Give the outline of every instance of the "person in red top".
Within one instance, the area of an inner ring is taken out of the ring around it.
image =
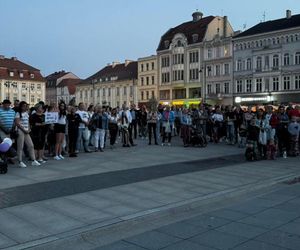
[[[290,110],[288,114],[291,120],[292,117],[297,117],[298,121],[300,118],[300,106],[298,105],[296,106],[295,107],[295,108]]]

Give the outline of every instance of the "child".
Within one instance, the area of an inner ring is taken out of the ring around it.
[[[297,117],[293,116],[295,117],[292,117],[291,121],[288,126],[288,131],[290,135],[290,153],[289,151],[290,156],[298,156],[299,154],[299,147],[298,143],[300,130],[300,124],[298,123],[297,122]]]

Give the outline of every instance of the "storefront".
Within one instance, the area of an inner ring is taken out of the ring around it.
[[[235,97],[234,102],[235,104],[242,105],[253,105],[262,104],[260,105],[268,104],[272,104],[275,100],[276,98],[274,96],[268,95],[266,96],[251,96]]]
[[[202,101],[202,100],[198,98],[196,99],[190,99],[176,100],[172,101],[172,105],[178,107],[184,107],[188,108],[192,106],[196,106],[195,107],[200,105]]]

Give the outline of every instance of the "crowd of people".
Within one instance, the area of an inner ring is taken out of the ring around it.
[[[27,167],[23,156],[30,158],[32,166],[39,166],[46,163],[49,156],[58,161],[64,160],[65,156],[77,157],[78,153],[104,152],[107,148],[115,148],[116,143],[121,143],[123,147],[133,147],[137,145],[133,142],[139,137],[143,140],[148,140],[149,145],[171,146],[172,137],[179,136],[184,147],[195,146],[205,146],[208,142],[215,143],[224,143],[246,148],[246,156],[248,160],[269,159],[274,159],[278,156],[285,158],[289,156],[299,156],[300,107],[291,105],[275,108],[271,105],[262,107],[249,107],[245,110],[241,107],[200,105],[196,107],[182,108],[159,105],[148,109],[144,106],[137,108],[134,104],[129,107],[124,105],[120,108],[115,108],[99,105],[86,107],[82,102],[76,106],[71,106],[61,102],[57,105],[46,105],[41,101],[32,108],[24,101],[15,101],[13,105],[9,100],[4,100],[0,107],[0,139],[11,138],[16,142],[12,145],[16,149],[18,163],[21,168]],[[54,121],[46,121],[47,113],[56,113],[58,118]],[[198,144],[194,140],[197,135],[200,139]]]

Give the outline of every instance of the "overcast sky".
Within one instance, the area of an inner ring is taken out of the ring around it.
[[[116,61],[122,62],[126,59],[136,60],[137,58],[155,54],[161,35],[170,28],[192,19],[191,15],[197,8],[206,15],[227,15],[234,29],[239,30],[243,29],[244,24],[249,28],[262,20],[265,11],[265,19],[269,20],[284,17],[286,9],[291,9],[293,14],[300,13],[300,7],[299,0],[253,0],[249,1],[237,0],[207,0],[203,1],[191,0],[117,0],[110,1],[105,0],[0,0],[0,54],[9,57],[16,56],[21,60],[40,69],[45,76],[50,73],[61,70],[71,71],[82,78],[86,78],[111,62]]]

